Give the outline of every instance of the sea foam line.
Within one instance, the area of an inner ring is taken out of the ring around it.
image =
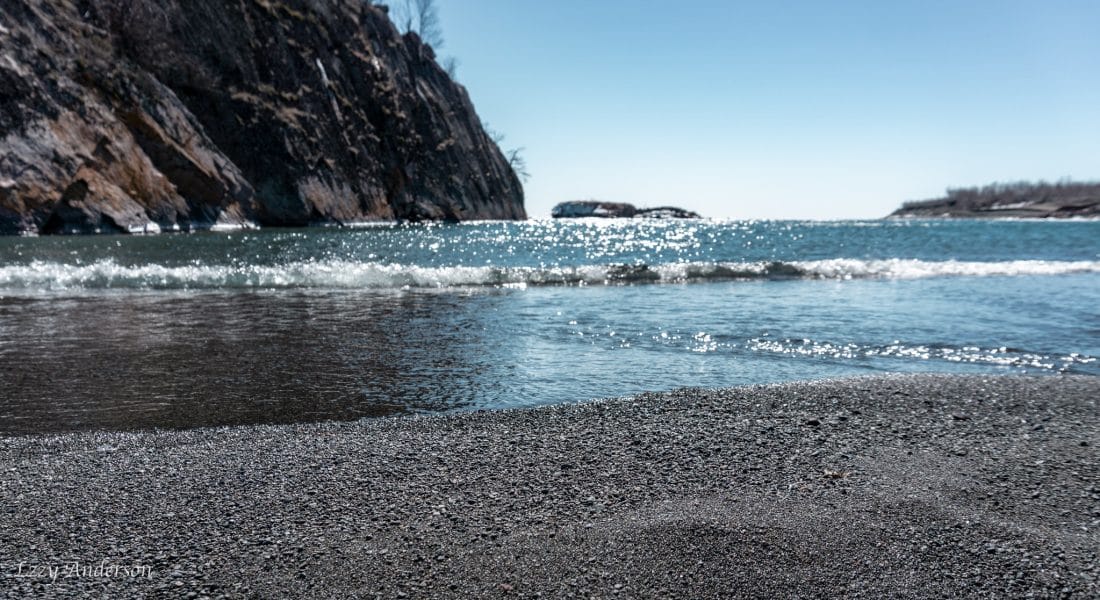
[[[57,290],[126,288],[149,289],[325,288],[350,289],[451,288],[462,287],[514,287],[549,285],[599,285],[744,280],[810,279],[844,280],[853,279],[914,279],[932,277],[1041,276],[1100,272],[1100,261],[1056,261],[1024,260],[1000,262],[930,261],[903,259],[865,260],[858,259],[833,259],[813,261],[772,262],[672,263],[653,265],[603,265],[540,267],[451,266],[435,267],[335,260],[294,262],[282,265],[193,265],[169,266],[158,264],[122,265],[110,259],[83,265],[41,261],[0,267],[0,290]]]

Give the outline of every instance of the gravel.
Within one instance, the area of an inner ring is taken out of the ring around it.
[[[114,597],[543,597],[547,598],[866,597],[1100,597],[1100,410],[1100,378],[1059,376],[1041,378],[920,375],[878,377],[713,390],[694,389],[535,409],[328,423],[128,433],[106,432],[0,438],[0,597],[108,595]]]

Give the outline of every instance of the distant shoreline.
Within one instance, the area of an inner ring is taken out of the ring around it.
[[[1047,183],[1018,182],[1014,183],[997,183],[981,187],[948,189],[944,197],[928,200],[908,202],[888,217],[957,218],[984,218],[988,219],[1013,218],[1061,219],[1083,217],[1100,218],[1100,183],[1072,182]]]
[[[811,593],[818,597],[1094,595],[1098,594],[1096,481],[1100,481],[1100,377],[1052,377],[900,375],[711,390],[693,389],[546,408],[287,426],[256,426],[136,433],[92,433],[0,438],[7,520],[0,530],[0,597],[85,593],[312,597],[357,595],[390,597],[611,596],[638,597],[791,596]],[[61,559],[142,576],[39,578],[17,576],[18,565],[47,567]]]

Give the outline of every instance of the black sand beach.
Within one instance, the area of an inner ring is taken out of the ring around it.
[[[662,597],[1097,597],[1100,593],[1100,379],[1087,377],[892,376],[717,390],[690,390],[539,409],[338,423],[137,433],[89,433],[0,439],[0,596],[15,598],[89,595],[119,597]]]

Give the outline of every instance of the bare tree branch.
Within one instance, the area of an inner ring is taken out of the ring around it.
[[[435,0],[404,0],[394,7],[394,21],[402,32],[416,32],[423,42],[435,49],[441,48],[444,43],[441,25]]]
[[[460,63],[458,59],[452,56],[445,59],[442,65],[444,69],[452,80],[457,81],[457,69]]]
[[[506,157],[510,166],[519,178],[525,183],[530,178],[530,174],[527,168],[526,158],[521,154],[526,148],[520,147],[509,150],[506,154]]]
[[[499,146],[505,138],[504,134],[494,129],[487,122],[481,121],[482,128],[488,136],[493,142]]]

